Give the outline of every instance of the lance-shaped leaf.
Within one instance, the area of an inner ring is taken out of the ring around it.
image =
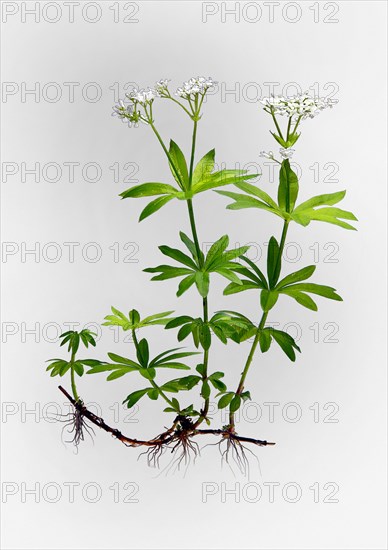
[[[144,208],[139,217],[140,222],[152,214],[157,211],[174,198],[179,198],[180,190],[168,184],[155,182],[146,183],[134,186],[120,194],[123,199],[128,198],[140,198],[160,195],[158,198],[152,201]]]
[[[200,265],[203,264],[204,259],[204,255],[202,251],[200,249],[199,253],[199,255],[195,245],[195,244],[185,233],[181,232],[180,233],[180,238],[187,248],[192,256],[196,265]]]
[[[266,192],[254,185],[250,183],[245,182],[237,183],[236,182],[235,186],[249,195],[252,195],[258,198],[269,206],[275,210],[278,210],[278,206],[274,200]]]
[[[344,198],[346,191],[341,191],[335,193],[318,195],[298,205],[292,213],[291,217],[293,220],[301,225],[306,226],[312,221],[321,221],[339,226],[346,229],[355,230],[354,226],[342,220],[348,220],[357,221],[357,218],[351,212],[334,207],[332,205],[336,204]]]
[[[212,149],[205,155],[201,159],[196,166],[193,173],[192,180],[192,186],[196,186],[202,181],[207,179],[210,175],[214,168],[215,160],[215,149]]]
[[[161,245],[163,246],[159,246],[159,250],[165,255],[186,266],[194,270],[196,270],[198,267],[192,258],[191,258],[179,250],[165,245]]]
[[[334,300],[338,301],[342,301],[342,298],[336,293],[334,288],[329,286],[312,283],[300,283],[284,285],[282,280],[278,285],[283,285],[278,290],[278,292],[289,296],[297,301],[300,305],[317,312],[318,307],[315,301],[307,294],[314,294]]]
[[[297,175],[293,171],[290,166],[290,163],[288,159],[284,159],[282,163],[279,175],[278,198],[278,204],[281,209],[286,211],[287,213],[292,212],[298,195],[299,187]]]
[[[275,207],[271,206],[265,202],[256,198],[251,196],[233,192],[227,191],[216,191],[217,193],[228,197],[235,201],[227,206],[227,209],[233,210],[237,210],[249,208],[257,208],[268,211],[284,219],[285,214],[277,206]]]
[[[150,280],[160,281],[192,274],[193,270],[186,268],[180,268],[172,266],[166,265],[160,265],[154,268],[147,268],[142,271],[152,273],[159,273],[156,275]]]
[[[170,140],[169,154],[172,160],[174,166],[170,165],[171,171],[179,186],[184,190],[188,189],[189,181],[189,177],[187,165],[185,157],[183,153],[177,144],[172,140]]]
[[[277,283],[276,289],[280,289],[290,284],[293,284],[298,282],[303,281],[311,277],[315,270],[316,266],[312,265],[301,269],[287,276]]]
[[[221,187],[232,184],[236,184],[244,181],[248,179],[256,178],[259,174],[248,174],[248,170],[224,169],[211,174],[207,174],[205,178],[197,182],[192,187],[192,193],[195,194],[203,192],[211,189],[215,189]]]
[[[262,334],[266,332],[266,341],[265,345],[269,347],[268,340],[268,335],[276,341],[281,348],[291,361],[295,361],[296,356],[295,353],[295,349],[300,352],[300,349],[293,338],[286,332],[267,327],[268,328],[263,329],[261,336],[263,338]]]
[[[180,192],[179,190],[168,184],[161,183],[155,182],[150,182],[138,185],[137,185],[121,193],[120,196],[123,198],[137,198],[153,196],[158,195],[174,195]]]
[[[144,208],[139,217],[139,222],[142,221],[160,209],[174,198],[174,195],[165,195],[167,196],[159,197],[152,201]]]
[[[145,395],[146,395],[151,388],[146,388],[139,390],[135,391],[128,395],[124,401],[123,400],[123,404],[127,403],[127,408],[131,408]]]
[[[255,290],[259,289],[260,290],[268,288],[268,284],[262,271],[248,258],[244,256],[240,256],[242,260],[247,263],[250,268],[242,267],[238,270],[238,275],[241,282],[237,284],[233,282],[228,285],[224,290],[224,295],[229,295],[253,289]],[[247,276],[247,279],[242,278]]]
[[[269,311],[273,308],[277,301],[279,295],[277,291],[273,290],[262,289],[260,297],[260,303],[262,308],[264,312],[268,312]]]
[[[269,288],[273,288],[276,284],[278,280],[281,269],[281,257],[280,248],[278,243],[275,237],[271,237],[268,245],[267,260],[267,271],[269,286]]]

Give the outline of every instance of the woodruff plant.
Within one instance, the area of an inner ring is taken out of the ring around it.
[[[256,351],[267,352],[273,342],[279,346],[291,361],[295,361],[298,346],[290,334],[267,326],[267,318],[281,296],[287,296],[310,310],[317,311],[317,306],[311,294],[339,301],[340,297],[333,287],[306,281],[315,273],[316,265],[310,265],[281,278],[282,256],[291,221],[307,227],[311,221],[327,222],[348,229],[355,229],[349,222],[357,219],[352,213],[334,206],[344,198],[345,191],[319,195],[297,204],[299,186],[297,176],[289,163],[300,135],[300,123],[334,104],[333,100],[312,97],[307,93],[291,97],[269,97],[261,100],[265,112],[269,114],[276,128],[271,133],[280,147],[280,161],[271,152],[260,155],[280,165],[277,200],[249,181],[258,175],[235,169],[215,170],[215,149],[211,150],[196,163],[197,132],[206,93],[215,85],[211,78],[197,77],[185,82],[173,97],[169,91],[169,80],[158,81],[153,89],[135,90],[127,95],[127,104],[121,101],[114,109],[114,114],[131,126],[141,122],[149,126],[164,152],[175,183],[150,182],[137,185],[121,193],[122,198],[154,197],[140,214],[140,222],[175,199],[186,202],[190,232],[180,232],[181,248],[160,245],[159,249],[169,262],[143,270],[154,275],[151,280],[160,281],[174,278],[179,279],[177,297],[194,287],[202,304],[202,316],[194,317],[188,312],[176,317],[171,310],[143,317],[134,308],[126,315],[114,307],[102,325],[115,326],[132,333],[133,347],[128,358],[109,352],[109,361],[78,358],[79,345],[95,346],[94,334],[87,330],[64,332],[61,345],[68,344],[69,359],[52,359],[47,369],[54,376],[70,372],[72,395],[60,386],[74,407],[69,421],[76,446],[84,437],[84,431],[90,428],[87,421],[109,432],[130,447],[146,447],[149,463],[157,464],[161,455],[168,448],[174,452],[177,465],[199,451],[195,438],[200,435],[215,435],[219,437],[219,445],[226,444],[222,454],[227,460],[230,452],[240,468],[244,469],[247,463],[244,443],[262,446],[274,443],[239,435],[236,430],[235,414],[244,401],[251,398],[246,381]],[[282,220],[280,241],[274,235],[270,237],[265,268],[261,268],[247,257],[248,246],[229,248],[229,237],[223,234],[205,254],[201,249],[194,212],[195,195],[213,190],[234,201],[226,207],[231,210],[255,208],[269,212]],[[108,373],[108,381],[130,374],[133,379],[127,383],[133,390],[124,400],[129,409],[146,396],[152,400],[162,399],[167,405],[163,411],[174,414],[171,427],[151,440],[138,440],[124,435],[88,410],[78,393],[75,378],[83,375],[86,366],[89,374]],[[168,146],[157,130],[155,120],[155,100],[172,101],[192,121],[192,136],[190,157],[186,158],[180,147],[171,139]],[[210,368],[217,361],[210,352],[214,336],[226,345],[230,340],[238,344],[248,339],[253,340],[236,389],[227,385],[224,372]],[[211,312],[209,301],[210,279],[219,275],[228,281],[224,296],[249,291],[257,294],[258,318],[252,320],[240,312],[227,310]],[[178,329],[177,338],[179,342],[191,337],[197,352],[173,348],[151,356],[149,339],[138,336],[147,326],[160,325],[166,329]],[[209,404],[214,391],[220,409],[228,408],[229,420],[227,425],[217,428],[210,427]],[[160,382],[158,369],[173,369],[191,371],[188,375]],[[192,398],[187,398],[188,392],[194,389],[199,392],[203,404],[196,408]],[[187,358],[200,354],[200,359],[194,370],[186,364]],[[281,128],[279,116],[286,119],[285,128]],[[235,191],[219,189],[234,185]]]

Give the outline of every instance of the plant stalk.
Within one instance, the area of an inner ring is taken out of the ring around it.
[[[252,362],[255,353],[260,340],[260,335],[265,326],[266,321],[268,316],[268,312],[263,312],[261,319],[256,332],[255,337],[242,373],[237,390],[236,391],[236,395],[241,395],[242,391],[243,392],[245,380]],[[281,260],[286,240],[287,233],[288,229],[289,221],[285,219],[283,226],[280,244],[279,247],[279,254],[275,271],[277,270],[279,262],[281,262]],[[235,426],[235,413],[230,411],[229,418],[229,428],[233,433]]]

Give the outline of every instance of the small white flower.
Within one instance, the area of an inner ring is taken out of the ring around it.
[[[276,115],[291,117],[295,116],[299,117],[303,120],[309,118],[313,118],[326,108],[331,108],[339,101],[331,98],[321,98],[312,96],[309,92],[305,92],[294,96],[272,96],[264,98],[260,101],[266,111],[271,112]]]
[[[157,96],[156,90],[151,88],[145,89],[135,89],[127,95],[127,98],[134,102],[136,102],[143,106],[149,105]]]
[[[280,148],[279,152],[280,152],[281,157],[284,159],[291,159],[295,151],[294,149],[290,148]]]
[[[133,113],[133,106],[129,104],[130,105],[125,105],[123,101],[119,99],[119,101],[117,105],[113,106],[113,109],[112,116],[116,116],[122,120],[124,123]]]
[[[176,90],[176,94],[184,99],[194,99],[197,94],[204,94],[211,88],[216,84],[211,77],[206,78],[206,77],[194,77],[183,83],[183,85]]]
[[[157,81],[155,85],[155,90],[160,97],[165,97],[169,94],[168,89],[168,85],[169,79],[162,79],[158,81]]]
[[[272,160],[273,160],[273,152],[271,151],[267,152],[263,151],[261,151],[259,155],[260,157],[265,158]]]

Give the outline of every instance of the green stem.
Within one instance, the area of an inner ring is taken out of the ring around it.
[[[75,380],[75,371],[74,366],[75,354],[76,353],[72,352],[70,361],[71,365],[71,386],[74,399],[77,403],[80,399],[77,390]]]
[[[187,203],[191,228],[194,242],[197,254],[199,268],[203,266],[203,262],[201,252],[196,226],[192,200],[188,198]],[[190,163],[189,186],[191,187],[193,171],[198,121],[194,120]],[[204,399],[204,405],[201,411],[201,415],[200,416],[194,425],[196,427],[203,422],[207,415],[209,408],[210,398]],[[209,350],[204,350],[203,361],[204,369],[203,367],[202,381],[207,380],[209,356]],[[208,301],[207,297],[203,297],[203,322],[208,323]],[[198,108],[197,103],[195,108]]]
[[[187,109],[184,106],[184,105],[170,95],[169,94],[168,98],[177,104],[191,117],[192,117],[193,113],[192,113]]]
[[[260,340],[260,335],[265,326],[266,321],[268,316],[268,312],[263,312],[260,322],[256,331],[254,340],[242,373],[236,393],[237,395],[241,395],[244,388],[244,383],[253,359],[255,353]],[[279,254],[275,271],[277,270],[279,262],[281,262],[281,258],[283,253],[284,248],[288,229],[289,221],[285,219],[283,226],[280,244],[279,247]],[[235,422],[235,413],[230,412],[229,417],[229,429],[234,432]]]
[[[271,115],[275,124],[277,130],[281,139],[284,140],[283,136],[277,121],[273,111],[273,109],[271,109]]]
[[[172,402],[165,394],[161,389],[153,380],[149,380],[154,389],[157,389],[159,393],[163,398],[170,406],[176,410]],[[133,328],[132,330],[132,337],[136,350],[138,349],[138,345],[139,345],[135,330]]]
[[[197,129],[198,122],[196,119],[194,122],[192,140],[191,157],[190,161],[189,178],[189,189],[191,188],[192,182],[193,171],[195,152],[196,141]]]
[[[174,162],[169,152],[160,135],[153,123],[152,121],[149,121],[149,124],[154,132],[162,148],[166,155],[173,170],[178,181],[179,183],[180,181],[180,176],[178,171],[175,166]]]
[[[295,134],[295,133],[302,118],[300,115],[299,118],[298,118],[296,123],[293,129],[292,133]]]
[[[286,141],[290,140],[289,139],[289,137],[291,126],[292,117],[289,117],[287,129],[287,136]]]
[[[179,413],[180,411],[176,409],[172,402],[165,394],[161,389],[154,381],[155,380],[150,380],[151,385],[156,389],[157,389],[159,393],[162,397],[175,411]]]
[[[201,250],[198,237],[195,220],[194,212],[193,208],[192,199],[188,199],[187,202],[188,209],[191,229],[196,250],[197,254],[198,262],[198,264],[201,268],[203,264]]]

